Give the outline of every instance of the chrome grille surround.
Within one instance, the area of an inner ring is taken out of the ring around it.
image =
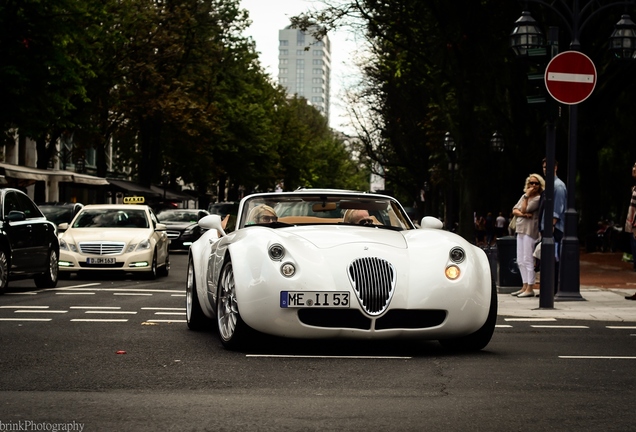
[[[396,274],[395,269],[392,264],[385,260],[375,257],[366,257],[354,260],[349,266],[348,273],[351,283],[362,306],[367,313],[372,316],[376,316],[382,314],[388,306],[393,295],[396,281]]]
[[[176,239],[180,237],[181,233],[180,231],[171,230],[167,230],[166,233],[169,239]]]
[[[103,242],[80,242],[79,245],[80,252],[84,254],[103,255],[112,255],[121,254],[126,244],[123,242],[101,241]]]

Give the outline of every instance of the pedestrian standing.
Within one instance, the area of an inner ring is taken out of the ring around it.
[[[524,193],[517,203],[513,208],[513,215],[516,216],[516,238],[517,264],[519,268],[523,284],[521,289],[511,294],[519,298],[534,297],[534,285],[536,281],[536,274],[534,268],[534,259],[533,254],[536,241],[539,236],[539,212],[540,196],[545,188],[545,181],[539,174],[532,174],[527,177],[524,187]]]
[[[633,258],[636,258],[636,184],[631,188],[631,197],[624,229],[625,233],[629,233],[631,250]],[[632,167],[632,177],[635,183],[636,181],[636,162]],[[636,300],[636,294],[629,296],[624,297],[629,300]],[[636,272],[636,259],[634,259],[633,262],[634,269]]]
[[[495,227],[496,237],[499,238],[503,237],[505,235],[506,219],[503,215],[504,214],[500,211],[495,221]]]
[[[557,177],[558,161],[554,160],[554,180],[553,203],[553,213],[551,221],[553,229],[553,236],[555,247],[554,287],[554,292],[558,292],[558,284],[561,248],[561,243],[564,233],[565,219],[565,215],[567,200],[567,189],[565,183]],[[545,219],[544,215],[543,202],[546,194],[542,193],[540,209],[540,217],[539,226],[542,233],[544,229]],[[547,162],[545,157],[542,162],[544,175],[547,175]],[[547,220],[550,224],[550,219],[548,216]]]

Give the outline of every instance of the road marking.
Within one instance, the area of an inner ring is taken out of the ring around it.
[[[186,309],[187,308],[177,307],[143,307],[140,309],[145,310],[168,310],[181,311],[185,311]]]
[[[187,295],[185,294],[173,294],[170,296],[175,297],[184,297]]]
[[[24,309],[22,310],[17,310],[13,312],[18,313],[66,313],[69,311],[63,310],[59,310],[39,309]]]
[[[48,306],[17,306],[7,305],[5,306],[0,306],[0,309],[4,308],[11,309],[47,309],[50,307]]]
[[[309,355],[275,355],[253,354],[247,354],[246,357],[261,358],[304,358],[327,359],[396,359],[400,360],[407,359],[413,359],[409,356],[345,356],[331,356]]]
[[[146,293],[126,293],[116,292],[112,294],[114,295],[127,296],[151,296],[154,294]]]
[[[154,315],[174,315],[185,316],[186,314],[186,312],[155,312]]]
[[[59,295],[94,295],[97,293],[93,292],[57,292],[54,294]]]
[[[71,290],[83,288],[88,287],[92,287],[97,286],[102,284],[100,283],[88,283],[86,284],[74,285],[66,287],[52,288],[47,290]]]
[[[137,312],[135,311],[129,311],[109,310],[88,310],[84,312],[87,314],[137,314]]]
[[[70,309],[103,309],[118,310],[122,308],[120,307],[100,306],[99,306],[71,306]]]
[[[158,323],[185,323],[188,321],[184,320],[167,320],[153,319],[149,319],[151,320],[147,320],[147,322]]]
[[[497,325],[494,327],[499,328],[511,328],[514,326],[510,325]]]
[[[606,328],[611,329],[622,329],[635,330],[636,328],[636,326],[606,326]]]
[[[50,321],[53,319],[49,318],[0,318],[0,321],[28,321],[32,322],[43,321]]]
[[[128,319],[72,319],[69,321],[74,322],[128,322]]]
[[[506,318],[503,320],[507,321],[528,322],[533,322],[556,321],[556,319],[554,318]]]
[[[154,289],[128,288],[80,288],[74,287],[72,288],[64,288],[64,290],[79,291],[86,290],[91,291],[114,292],[136,292],[159,293],[182,293],[184,290],[176,290]]]
[[[536,328],[551,328],[572,329],[589,329],[589,327],[587,326],[580,326],[570,325],[572,326],[564,325],[531,325],[531,327]]]
[[[636,360],[636,357],[632,356],[558,356],[559,358],[568,359],[621,359],[632,360]]]
[[[37,295],[37,292],[32,292],[33,291],[29,292],[7,292],[6,295]]]

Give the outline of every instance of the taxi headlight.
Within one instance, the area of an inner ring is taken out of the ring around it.
[[[136,249],[137,250],[146,250],[150,248],[150,242],[147,238],[139,243]]]
[[[78,251],[76,245],[72,243],[67,243],[64,239],[60,239],[60,250],[63,250],[72,252],[77,253]]]

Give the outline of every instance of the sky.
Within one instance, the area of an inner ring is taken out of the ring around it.
[[[291,24],[289,18],[304,12],[321,8],[321,2],[313,0],[241,0],[241,7],[248,10],[252,23],[247,32],[247,36],[251,36],[255,41],[260,60],[267,73],[277,80],[278,66],[278,31]],[[355,79],[354,68],[350,61],[356,51],[356,46],[353,36],[344,29],[329,35],[332,47],[332,66],[330,116],[329,124],[333,129],[352,134],[353,130],[346,115],[346,108],[343,102],[343,92],[346,85]]]

